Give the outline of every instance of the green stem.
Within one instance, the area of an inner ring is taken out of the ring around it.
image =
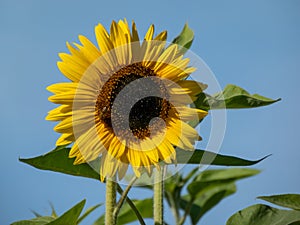
[[[164,190],[163,179],[164,167],[162,167],[161,170],[156,170],[154,176],[154,206],[153,212],[154,214],[154,224],[157,225],[163,225],[163,194]]]
[[[175,223],[178,224],[180,219],[180,216],[178,204],[178,199],[175,199],[174,196],[170,196],[169,199],[172,212],[175,218]]]
[[[122,206],[127,197],[128,193],[136,180],[137,180],[137,177],[134,177],[130,182],[126,188],[123,192],[115,208],[113,214],[116,222],[117,218],[117,217]]]
[[[116,221],[113,215],[113,213],[116,203],[116,187],[115,177],[111,178],[107,178],[106,181],[106,202],[105,221],[105,225],[115,225],[116,223]]]
[[[142,216],[132,201],[127,195],[126,197],[126,201],[136,215],[141,225],[146,225],[144,221]],[[119,184],[117,184],[117,187],[118,193],[122,195],[123,193],[123,191]]]
[[[177,224],[179,225],[183,225],[185,221],[191,210],[194,200],[195,199],[191,199],[185,209],[184,215],[183,216]]]

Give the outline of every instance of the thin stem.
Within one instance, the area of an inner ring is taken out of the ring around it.
[[[116,203],[116,186],[115,177],[111,178],[107,178],[106,181],[106,202],[105,221],[105,225],[115,225],[116,223],[116,221],[113,215],[113,213]]]
[[[186,219],[189,214],[193,204],[193,199],[191,199],[185,209],[184,215],[183,216],[177,224],[179,225],[183,225]]]
[[[117,219],[117,217],[122,206],[124,202],[125,201],[128,194],[128,193],[136,180],[137,180],[137,177],[134,177],[130,182],[126,188],[121,195],[120,199],[117,204],[116,209],[115,207],[113,214],[116,221]]]
[[[127,195],[126,197],[126,201],[129,205],[133,211],[136,215],[141,225],[146,225],[143,219],[143,218],[133,202],[132,201]],[[123,192],[123,191],[119,184],[117,184],[117,189],[119,194],[120,193],[122,196]]]
[[[163,225],[163,196],[164,188],[163,179],[164,167],[162,167],[161,170],[156,170],[154,176],[154,206],[153,212],[154,214],[154,224],[157,225]]]
[[[180,215],[178,206],[178,202],[175,201],[178,201],[174,198],[175,197],[171,195],[169,198],[171,209],[175,218],[176,225],[177,224],[178,224],[180,219]]]

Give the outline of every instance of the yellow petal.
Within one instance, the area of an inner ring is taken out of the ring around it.
[[[55,121],[63,120],[64,119],[72,115],[72,107],[68,105],[62,105],[48,112],[48,115],[46,116],[46,120]]]
[[[123,155],[125,151],[125,147],[127,147],[123,144],[122,144],[118,138],[119,137],[114,137],[111,142],[108,150],[109,154],[113,157],[118,159]]]
[[[139,37],[138,32],[136,28],[136,25],[134,21],[132,21],[132,34],[131,39],[132,37],[132,42],[139,42]]]
[[[174,58],[177,50],[177,45],[172,45],[172,46],[166,49],[159,58],[158,57],[157,63],[154,69],[154,70],[156,73],[160,73],[160,69],[161,70],[173,61]]]
[[[114,48],[114,47],[105,28],[101,25],[103,24],[97,24],[99,25],[95,27],[95,33],[98,45],[102,53],[103,54],[107,52],[108,52]]]
[[[123,20],[119,20],[118,23],[119,26],[122,30],[126,36],[130,37],[130,31],[128,23],[126,19],[125,18],[123,22]]]
[[[83,74],[90,65],[90,64],[84,56],[85,55],[80,55],[80,57],[78,57],[75,55],[71,55],[64,53],[59,53],[59,56],[63,62],[71,67],[80,73]]]
[[[172,159],[173,161],[176,157],[176,153],[175,150],[171,143],[167,140],[163,140],[165,141],[158,146],[158,150],[159,158],[163,160],[167,163],[172,163]]]
[[[81,35],[80,34],[79,39],[82,44],[82,46],[78,45],[76,45],[78,48],[88,60],[91,64],[92,63],[101,56],[101,54],[97,47],[88,39],[84,36]]]
[[[122,29],[114,20],[111,26],[111,35],[110,37],[115,49],[114,49],[116,57],[118,60],[119,65],[128,65],[130,60],[131,60],[131,52],[129,42],[130,44],[130,36],[126,35]]]
[[[151,41],[153,39],[154,29],[154,25],[153,24],[151,25],[150,26],[144,38],[146,41]]]
[[[67,64],[63,62],[57,62],[57,65],[60,71],[69,79],[74,82],[79,82],[82,76],[82,73],[81,73],[77,71],[72,68]]]
[[[184,106],[180,106],[182,107],[176,107],[176,109],[179,114],[179,118],[184,121],[190,121],[203,119],[208,113],[209,112],[200,109],[192,108]]]
[[[74,137],[73,133],[65,133],[63,134],[62,134],[58,140],[56,142],[56,146],[60,146],[69,144],[75,141],[75,137]]]
[[[167,37],[167,31],[164,31],[162,32],[155,37],[154,40],[159,41],[166,41]]]
[[[127,156],[129,163],[134,167],[139,167],[141,165],[141,161],[139,160],[141,160],[139,154],[141,154],[137,151],[132,149],[128,149]]]
[[[53,93],[58,93],[56,94],[67,92],[73,91],[75,94],[76,90],[76,89],[78,85],[78,83],[73,83],[70,82],[66,83],[59,83],[53,84],[47,87],[47,90]]]
[[[128,168],[128,164],[126,163],[121,163],[119,167],[118,168],[118,179],[121,180],[123,179],[126,173]]]
[[[190,91],[193,95],[197,95],[205,90],[208,86],[208,85],[203,83],[191,80],[180,80],[182,81],[178,81],[177,84],[181,86],[183,88]]]

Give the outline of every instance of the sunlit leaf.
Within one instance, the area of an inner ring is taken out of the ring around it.
[[[236,187],[234,182],[240,179],[246,178],[255,175],[259,173],[259,170],[254,169],[240,168],[231,168],[229,169],[224,169],[206,170],[202,172],[195,176],[193,180],[188,184],[187,189],[189,194],[182,197],[180,206],[183,210],[187,210],[191,204],[191,207],[189,213],[191,220],[192,224],[197,224],[203,215],[217,204],[223,199],[228,196],[236,192]]]
[[[191,47],[194,37],[194,33],[193,30],[190,29],[186,23],[183,29],[179,35],[171,42],[180,46],[182,46],[181,51],[182,55],[183,54]]]
[[[96,205],[91,207],[86,210],[82,216],[81,215],[77,222],[78,225],[82,220],[83,220],[91,213],[95,210],[102,205],[104,204],[98,204]]]
[[[230,183],[235,181],[241,179],[255,175],[259,173],[259,170],[254,169],[234,168],[229,168],[231,169],[213,170],[208,170],[204,171],[201,173],[188,185],[187,189],[190,195],[193,197],[199,196],[199,194],[204,194],[209,190],[212,188],[219,187],[219,185],[221,188],[224,183]]]
[[[42,217],[42,215],[37,212],[33,210],[30,211],[37,217]]]
[[[10,225],[77,225],[78,223],[78,219],[84,206],[86,201],[84,200],[83,200],[70,209],[62,215],[60,217],[56,218],[53,216],[40,216],[36,218],[29,220],[24,220],[15,222]],[[56,213],[55,214],[57,217]]]
[[[210,187],[206,187],[205,191],[201,192],[203,193],[198,195],[197,196],[192,202],[191,208],[189,214],[191,219],[192,225],[197,224],[204,214],[216,205],[223,199],[230,195],[231,195],[236,192],[236,187],[234,183],[232,182],[225,182],[218,185],[211,185]],[[190,195],[186,195],[181,198],[180,205],[180,207],[184,210],[188,207],[190,200],[191,202],[191,197]]]
[[[297,210],[300,210],[300,195],[298,194],[283,194],[281,195],[265,196],[261,196],[259,197],[258,198],[269,202],[280,206],[289,208]]]
[[[292,210],[283,210],[260,204],[257,204],[244,209],[239,211],[229,218],[229,219],[226,224],[227,225],[282,225],[287,225],[300,221],[300,211]]]
[[[87,164],[86,163],[77,165],[73,165],[74,159],[75,158],[70,158],[68,157],[70,149],[71,148],[62,148],[57,150],[55,150],[48,153],[44,155],[32,158],[24,159],[19,159],[20,161],[42,170],[49,170],[77,176],[80,176],[100,180],[100,178],[99,173],[98,173],[91,167]]]
[[[202,109],[206,110],[219,109],[232,109],[251,108],[264,106],[269,105],[276,102],[282,99],[276,99],[276,100],[262,96],[258,94],[254,94],[252,95],[248,92],[242,88],[235,85],[229,84],[225,88],[221,93],[217,93],[212,96],[202,93],[198,97],[198,98],[195,102],[196,107]]]
[[[195,179],[195,181],[207,182],[234,181],[238,180],[239,179],[245,178],[256,175],[260,173],[260,170],[247,168],[230,168],[228,169],[220,169],[206,170],[199,174]]]
[[[39,217],[29,220],[24,220],[15,222],[10,225],[45,225],[54,220],[56,219],[50,216],[41,216],[43,217]]]
[[[91,178],[98,180],[100,180],[99,173],[92,168],[89,164],[85,163],[77,165],[73,165],[74,158],[68,158],[70,148],[62,148],[62,149],[51,151],[44,155],[26,159],[22,158],[19,160],[36,168],[44,170],[49,170],[66,174]],[[253,161],[231,156],[222,155],[207,151],[201,150],[195,150],[194,152],[190,152],[182,150],[177,150],[177,161],[180,165],[181,163],[196,164],[207,164],[225,166],[248,166],[253,165],[261,161],[267,157],[257,160]],[[100,160],[96,160],[92,162],[94,168],[99,168],[100,164]]]
[[[52,217],[57,218],[58,216],[54,207],[52,203],[50,201],[51,211],[52,209],[51,215]]]
[[[203,150],[198,149],[192,152],[188,151],[180,150],[179,149],[176,151],[177,157],[177,161],[179,164],[183,163],[192,164],[200,164],[200,163],[204,165],[207,164],[211,165],[228,166],[250,166],[258,163],[268,157],[268,156],[262,158],[258,160],[248,160],[232,156],[223,155]]]
[[[62,215],[48,224],[46,225],[67,225],[65,224],[72,225],[77,225],[77,221],[82,211],[85,204],[86,200],[83,200],[70,209]]]

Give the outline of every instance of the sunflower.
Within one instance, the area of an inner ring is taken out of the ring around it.
[[[63,53],[59,54],[61,60],[57,64],[62,74],[71,81],[50,85],[47,89],[55,95],[49,97],[49,101],[60,105],[48,113],[47,120],[60,121],[55,127],[55,131],[62,134],[55,144],[59,146],[66,145],[73,143],[69,154],[70,158],[76,157],[74,164],[79,164],[89,162],[101,157],[100,164],[100,176],[102,181],[107,177],[118,175],[119,180],[123,178],[130,164],[135,174],[138,178],[144,170],[150,175],[154,167],[159,168],[161,163],[176,163],[176,147],[193,152],[195,141],[201,140],[197,131],[187,123],[190,121],[199,120],[206,116],[208,112],[190,107],[197,95],[205,89],[206,85],[198,82],[185,79],[196,69],[189,66],[189,59],[184,57],[180,46],[173,44],[166,45],[167,32],[163,31],[154,37],[154,25],[150,26],[143,40],[140,40],[134,21],[131,30],[126,19],[118,22],[113,21],[110,28],[110,33],[100,24],[95,27],[95,32],[98,48],[84,36],[79,36],[80,44],[67,44],[70,54]]]

